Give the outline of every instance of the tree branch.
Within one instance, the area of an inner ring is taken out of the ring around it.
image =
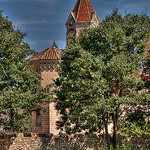
[[[5,75],[6,77],[7,75],[4,68],[2,64],[0,64],[0,65],[2,68]]]

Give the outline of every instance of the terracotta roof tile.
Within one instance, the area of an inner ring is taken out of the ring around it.
[[[57,47],[51,46],[53,47],[50,47],[41,52],[34,56],[28,59],[31,60],[60,60],[61,58],[60,59],[61,52]]]
[[[77,16],[78,10],[79,8],[80,0],[78,0],[72,12],[76,13],[75,14],[75,19]]]
[[[92,13],[94,13],[95,12],[90,2],[90,0],[78,0],[72,12],[76,13],[75,14],[76,21],[91,21]]]
[[[92,5],[89,0],[87,0],[87,3],[89,14],[91,20],[92,16],[92,15],[95,11],[93,7],[92,6]]]

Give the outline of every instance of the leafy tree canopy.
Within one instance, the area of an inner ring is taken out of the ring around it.
[[[58,125],[59,128],[64,129],[61,127],[65,126],[68,133],[74,133],[84,131],[88,133],[93,131],[100,132],[105,127],[107,133],[108,122],[112,119],[114,125],[113,140],[114,147],[116,147],[116,134],[119,120],[121,115],[122,109],[124,107],[140,105],[140,104],[145,105],[149,104],[150,95],[145,93],[139,94],[139,92],[144,86],[144,81],[141,80],[139,73],[142,68],[142,65],[144,61],[144,57],[141,55],[145,48],[147,40],[149,40],[150,32],[150,18],[144,14],[127,14],[123,16],[119,14],[117,9],[114,9],[111,15],[106,16],[97,28],[86,29],[81,32],[79,37],[75,38],[72,38],[71,44],[63,52],[62,61],[61,65],[62,71],[60,78],[56,80],[56,93],[57,97],[56,102],[57,103],[56,107],[62,115]]]
[[[47,100],[47,95],[40,85],[40,77],[38,73],[26,66],[28,65],[27,57],[36,53],[32,50],[31,50],[28,44],[23,41],[23,39],[27,34],[22,32],[18,29],[15,29],[12,22],[2,16],[2,12],[0,12],[0,123],[4,128],[6,130],[10,130],[20,132],[26,131],[29,127],[30,123],[31,111],[37,111],[42,110],[38,104],[39,103]]]

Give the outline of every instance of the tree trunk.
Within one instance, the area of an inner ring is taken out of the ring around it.
[[[118,120],[117,110],[114,114],[113,112],[113,136],[112,140],[113,144],[113,148],[116,149],[117,147],[117,118]]]
[[[106,134],[106,138],[108,150],[110,150],[110,144],[109,140],[108,127],[108,113],[106,113],[103,117],[105,129]]]

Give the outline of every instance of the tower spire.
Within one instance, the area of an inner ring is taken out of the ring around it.
[[[88,0],[78,0],[72,12],[75,14],[76,21],[91,21],[92,17],[92,15],[95,11],[91,4],[92,3]]]
[[[58,47],[55,42],[55,39],[52,45],[52,47],[57,47],[58,49]]]
[[[67,30],[67,45],[69,45],[69,38],[68,38],[71,34],[72,35],[78,36],[80,31],[84,28],[88,28],[95,27],[99,25],[100,21],[95,10],[94,9],[90,1],[91,0],[77,0],[77,2],[73,10],[70,14],[66,23]]]

